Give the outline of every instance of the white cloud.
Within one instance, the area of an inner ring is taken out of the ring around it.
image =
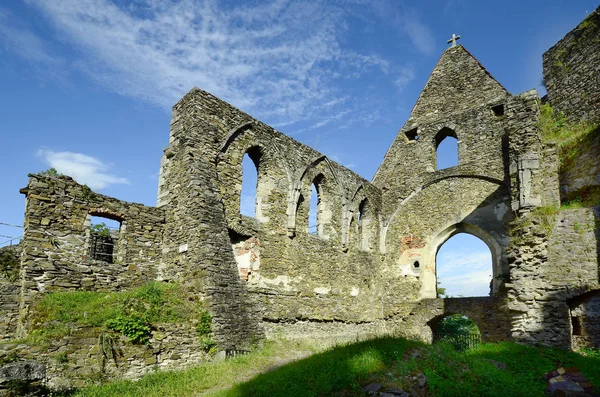
[[[341,43],[348,27],[347,1],[335,2],[323,0],[280,0],[258,4],[234,6],[215,0],[184,0],[177,2],[150,0],[139,0],[126,7],[108,0],[63,0],[59,2],[42,0],[25,0],[44,14],[60,33],[60,37],[78,48],[81,58],[75,63],[78,68],[110,89],[121,94],[150,101],[168,108],[193,86],[198,86],[271,123],[281,125],[285,123],[323,117],[334,107],[344,105],[348,90],[335,82],[340,79],[354,79],[368,71],[389,72],[390,63],[375,54],[360,54],[343,47]],[[351,7],[370,7],[361,1],[350,2]]]
[[[407,65],[402,67],[400,71],[399,75],[395,82],[395,83],[398,88],[401,92],[409,83],[415,79],[415,73],[413,65]]]
[[[415,48],[420,52],[426,55],[431,55],[435,53],[436,49],[434,35],[430,28],[421,22],[419,17],[413,13],[409,15],[404,15],[403,25],[405,31],[409,36]]]
[[[43,150],[39,149],[36,154],[44,160],[49,166],[54,168],[60,173],[73,177],[78,183],[85,184],[94,189],[102,189],[110,185],[117,184],[129,184],[128,179],[107,173],[110,168],[109,165],[93,157],[81,153],[65,152],[57,152],[50,150]]]

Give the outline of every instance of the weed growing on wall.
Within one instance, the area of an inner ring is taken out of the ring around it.
[[[20,260],[17,254],[17,250],[12,247],[4,247],[0,249],[0,276],[5,278],[9,281],[14,283],[18,277],[20,264]]]
[[[210,316],[200,304],[190,299],[179,284],[152,282],[129,291],[109,292],[76,291],[51,293],[44,296],[33,308],[33,318],[32,331],[29,337],[32,341],[45,342],[71,334],[75,329],[87,326],[104,328],[108,331],[116,331],[128,337],[134,343],[141,344],[149,342],[153,324],[168,323],[199,322],[207,330],[202,335],[210,339]]]
[[[524,243],[524,236],[531,234],[532,235],[544,235],[549,238],[556,222],[556,217],[559,211],[558,206],[543,206],[536,208],[530,212],[515,218],[511,225],[510,233],[512,244],[520,245]]]
[[[599,125],[585,122],[575,123],[568,123],[566,117],[563,113],[555,111],[548,103],[541,106],[541,114],[538,122],[538,126],[544,142],[557,145],[558,149],[561,166],[568,165],[579,152],[580,145],[585,138],[599,126]]]

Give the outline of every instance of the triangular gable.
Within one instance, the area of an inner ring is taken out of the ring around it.
[[[432,72],[411,113],[411,119],[424,117],[439,116],[480,106],[510,94],[464,47],[459,45],[445,50]]]

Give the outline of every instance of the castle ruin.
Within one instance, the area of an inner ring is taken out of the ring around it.
[[[444,316],[457,313],[466,315],[478,325],[484,341],[508,340],[566,348],[600,345],[599,206],[562,210],[552,215],[550,228],[540,227],[539,211],[560,206],[561,201],[583,190],[600,186],[600,130],[591,133],[569,164],[559,164],[557,148],[542,141],[539,128],[540,102],[535,89],[515,96],[510,93],[461,45],[444,50],[405,124],[399,130],[372,182],[199,88],[192,89],[173,108],[169,143],[160,162],[158,204],[154,208],[97,194],[67,177],[32,176],[22,192],[27,199],[19,279],[15,282],[2,281],[0,333],[5,340],[27,334],[30,307],[41,295],[55,291],[96,290],[119,291],[153,280],[180,282],[204,300],[213,317],[212,330],[221,347],[247,348],[255,340],[277,337],[346,340],[373,335],[392,334],[432,341],[432,327]],[[549,102],[574,120],[600,121],[600,8],[544,55],[544,70]],[[469,233],[483,240],[492,253],[493,273],[490,297],[438,299],[436,288],[436,255],[440,245],[459,232]],[[240,215],[243,155],[248,154],[257,168],[256,217]],[[93,254],[94,239],[89,227],[92,215],[119,221],[120,229],[111,237],[114,244],[108,258]],[[459,165],[436,171],[436,148],[447,136],[458,139]],[[311,234],[308,223],[309,200],[313,184],[318,192],[317,231]],[[193,347],[182,342],[179,348],[188,359]]]

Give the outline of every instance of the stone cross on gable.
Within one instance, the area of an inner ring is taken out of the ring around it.
[[[460,39],[462,37],[459,35],[455,35],[453,32],[451,39],[446,42],[448,43],[452,43],[451,47],[455,47],[457,45],[456,42],[456,41]]]

